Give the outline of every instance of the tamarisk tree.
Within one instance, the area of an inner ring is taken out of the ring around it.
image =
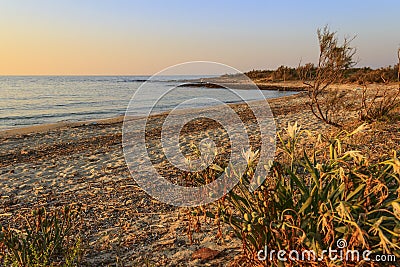
[[[318,65],[308,64],[298,67],[298,73],[301,79],[306,86],[309,98],[309,105],[313,114],[319,119],[332,126],[340,127],[340,123],[335,118],[344,92],[335,91],[330,88],[333,84],[342,82],[344,76],[345,70],[354,66],[356,63],[353,59],[356,49],[351,47],[351,43],[354,38],[344,38],[343,43],[339,43],[337,33],[330,30],[328,26],[317,30],[319,49]]]

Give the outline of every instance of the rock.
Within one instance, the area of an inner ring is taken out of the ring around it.
[[[200,248],[192,254],[192,260],[198,259],[203,260],[211,260],[215,258],[220,252],[220,251],[215,250],[208,248]]]

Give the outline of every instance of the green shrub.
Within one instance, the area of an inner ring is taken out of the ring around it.
[[[231,226],[237,237],[242,239],[244,254],[248,264],[258,265],[257,252],[267,246],[279,250],[313,250],[317,252],[334,246],[338,239],[346,239],[349,249],[367,249],[375,253],[395,254],[400,257],[400,161],[396,154],[390,159],[386,159],[376,164],[369,164],[358,151],[344,151],[345,143],[353,136],[363,129],[364,125],[351,133],[343,131],[332,137],[319,136],[312,139],[295,124],[288,127],[285,134],[278,134],[284,156],[273,164],[269,177],[253,194],[248,191],[253,165],[251,161],[247,174],[243,176],[236,188],[216,203],[206,212],[204,207],[198,208],[192,214],[208,216]],[[303,150],[300,141],[312,142],[311,151]],[[224,170],[229,174],[235,175],[230,166]]]
[[[0,251],[3,255],[3,265],[8,266],[19,266],[28,267],[33,266],[37,267],[52,266],[75,266],[79,261],[82,253],[80,237],[72,239],[72,235],[75,228],[77,219],[79,214],[79,210],[73,210],[68,205],[61,210],[57,210],[52,212],[48,212],[43,208],[39,208],[32,211],[32,218],[25,217],[20,226],[21,230],[14,229],[9,226],[5,227],[0,226]]]

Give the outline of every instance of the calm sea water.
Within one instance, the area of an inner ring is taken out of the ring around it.
[[[109,118],[124,114],[130,100],[135,92],[148,77],[144,76],[0,76],[0,130],[26,126],[64,121],[77,121],[102,118]],[[198,78],[193,76],[162,77],[152,82],[147,94],[141,94],[141,98],[136,100],[135,109],[130,111],[134,114],[141,115],[145,109],[154,103],[154,97],[161,95],[172,87],[182,83],[182,80]],[[167,99],[157,106],[160,112],[171,109],[189,97],[202,96],[207,89],[207,95],[221,97],[227,102],[238,102],[236,97],[227,96],[224,90],[218,89],[187,87]],[[292,92],[262,91],[266,98],[275,98],[290,94]],[[255,94],[250,91],[244,93],[245,100],[257,100]]]

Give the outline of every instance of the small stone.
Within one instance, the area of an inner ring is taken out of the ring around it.
[[[198,259],[203,260],[211,260],[215,258],[220,252],[220,251],[215,250],[208,248],[200,248],[199,250],[195,251],[192,255],[192,260]]]

